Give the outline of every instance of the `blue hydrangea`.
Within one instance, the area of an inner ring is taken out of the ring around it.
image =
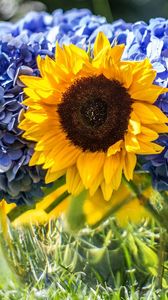
[[[152,176],[153,182],[154,187],[159,191],[161,191],[168,190],[168,135],[163,134],[159,139],[159,144],[160,144],[165,147],[165,148],[161,154],[148,156],[147,159],[147,163],[144,164],[144,169],[150,172]]]
[[[21,138],[21,133],[17,126],[19,118],[23,109],[22,101],[23,99],[23,86],[18,78],[20,74],[31,74],[36,73],[36,56],[38,51],[49,51],[44,39],[35,43],[31,42],[29,38],[26,34],[20,34],[16,37],[12,35],[13,27],[7,26],[5,31],[5,25],[2,24],[4,30],[2,31],[0,41],[0,199],[4,198],[9,202],[15,202],[18,204],[30,204],[43,196],[42,189],[44,182],[44,178],[45,172],[39,168],[28,166],[30,158],[33,152],[33,144],[25,141]]]

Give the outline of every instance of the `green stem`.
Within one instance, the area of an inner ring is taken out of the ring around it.
[[[94,14],[99,14],[105,16],[108,22],[112,22],[113,19],[110,4],[109,6],[109,1],[107,0],[92,0],[92,2],[93,10]]]
[[[150,199],[149,199],[144,195],[142,193],[137,186],[133,181],[127,181],[125,177],[123,175],[123,180],[124,182],[127,186],[134,194],[137,197],[140,202],[140,204],[144,205],[144,206],[155,219],[160,226],[164,228],[168,229],[168,227],[166,223],[165,223],[163,219],[153,205],[151,204]]]
[[[162,281],[164,274],[164,269],[165,255],[165,251],[167,239],[166,233],[165,229],[161,228],[160,231],[160,246],[158,256],[159,259],[158,268],[157,285],[159,289],[162,289]]]
[[[34,204],[30,206],[25,205],[19,206],[17,206],[10,211],[7,216],[8,216],[9,220],[12,222],[21,215],[27,211],[35,208],[35,204]]]
[[[164,202],[165,200],[168,204],[168,192],[164,191],[160,192],[160,193],[164,199]]]
[[[65,176],[60,177],[62,178],[57,179],[53,185],[49,188],[47,187],[43,188],[44,196],[45,197],[47,196],[57,189],[65,184],[66,182]]]
[[[162,289],[162,281],[164,273],[164,272],[165,250],[167,241],[167,235],[166,233],[168,229],[168,226],[166,221],[159,213],[151,203],[148,198],[143,195],[135,184],[134,182],[130,181],[128,182],[124,177],[124,181],[125,183],[140,201],[144,206],[150,213],[155,219],[160,226],[160,246],[158,255],[159,261],[158,268],[157,285],[159,289]],[[168,197],[166,192],[163,193],[165,194],[161,194],[165,197],[163,198]]]
[[[46,213],[49,213],[57,206],[70,195],[69,194],[66,190],[63,194],[62,194],[51,203],[45,210]]]

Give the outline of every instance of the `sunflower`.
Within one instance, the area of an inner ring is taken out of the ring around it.
[[[159,154],[164,148],[154,142],[160,133],[168,132],[168,128],[165,123],[168,122],[168,118],[163,113],[154,103],[160,94],[167,92],[165,88],[152,84],[157,74],[148,59],[141,61],[122,61],[121,59],[124,49],[124,45],[117,45],[112,48],[106,36],[100,32],[96,39],[92,54],[88,53],[74,45],[60,47],[57,42],[55,59],[38,57],[37,62],[41,77],[29,76],[21,76],[22,81],[26,86],[24,91],[28,98],[23,102],[28,108],[19,126],[24,132],[22,137],[35,142],[34,153],[30,161],[30,166],[41,165],[48,171],[45,179],[46,183],[53,182],[65,174],[68,191],[75,195],[79,194],[83,189],[87,189],[91,197],[99,191],[105,200],[110,200],[113,190],[118,190],[123,173],[128,181],[133,178],[133,172],[136,165],[137,155]]]

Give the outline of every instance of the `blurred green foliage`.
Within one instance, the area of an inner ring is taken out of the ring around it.
[[[114,20],[121,18],[128,22],[134,22],[138,20],[142,20],[147,21],[153,17],[168,17],[168,0],[51,0],[41,0],[35,1],[31,0],[0,0],[0,19],[7,20],[19,18],[27,12],[31,10],[38,10],[36,11],[45,10],[51,12],[56,9],[61,8],[67,10],[75,7],[78,8],[87,8],[91,10],[94,14],[100,14],[105,16],[109,22],[112,20],[112,15]]]
[[[109,9],[110,9],[115,20],[121,18],[129,22],[134,22],[140,19],[144,20],[148,20],[152,17],[168,17],[168,0],[70,0],[72,1],[66,0],[53,0],[51,1],[47,0],[43,0],[47,7],[49,11],[51,11],[56,8],[69,9],[73,7],[84,8],[82,7],[88,8],[96,14],[101,14],[106,16],[109,21]]]
[[[52,221],[48,224],[41,226],[34,226],[30,225],[19,229],[10,227],[10,244],[4,241],[2,233],[0,229],[0,245],[1,265],[3,272],[0,273],[0,300],[65,300],[69,299],[80,300],[84,299],[92,300],[168,300],[168,276],[167,278],[168,256],[165,251],[165,261],[161,263],[162,269],[160,275],[161,282],[158,284],[159,271],[157,254],[159,250],[160,238],[159,234],[160,228],[152,221],[151,223],[143,222],[138,225],[129,224],[127,228],[122,228],[118,227],[114,219],[112,218],[94,230],[86,228],[74,236],[65,231],[60,220]],[[164,239],[167,244],[167,233]]]

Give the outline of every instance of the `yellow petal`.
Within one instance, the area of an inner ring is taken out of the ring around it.
[[[22,82],[27,86],[30,88],[35,89],[41,89],[47,92],[51,91],[52,87],[45,79],[39,77],[31,76],[22,75],[19,77]]]
[[[122,78],[124,79],[122,79],[124,87],[127,89],[129,88],[132,82],[133,78],[132,70],[132,66],[128,64],[124,65],[121,65],[121,70]]]
[[[52,167],[52,172],[56,172],[74,165],[76,162],[80,153],[80,150],[76,149],[75,148],[66,146],[55,155],[54,160],[54,165]]]
[[[87,224],[92,225],[93,225],[100,220],[101,220],[106,211],[107,211],[107,207],[109,207],[109,202],[105,201],[103,198],[103,196],[101,190],[99,189],[94,195],[93,197],[88,197],[84,203],[83,209],[84,211],[85,217],[86,215]]]
[[[119,65],[122,54],[124,49],[124,45],[118,45],[112,48],[106,47],[105,47],[96,55],[92,61],[92,66],[97,69],[98,69],[100,75],[102,73],[110,79],[110,77],[116,79],[114,80],[118,80],[123,83],[123,80],[120,79],[123,78],[123,72],[119,69]]]
[[[157,107],[153,105],[136,102],[132,105],[135,114],[136,114],[143,124],[161,123],[163,123],[168,122],[168,119],[164,113]]]
[[[56,44],[55,59],[57,63],[57,64],[64,65],[66,67],[68,67],[68,64],[66,55],[64,49],[59,46],[58,41]]]
[[[125,46],[124,44],[119,44],[121,45],[116,45],[116,46],[111,48],[109,54],[113,60],[115,64],[116,63],[118,62],[119,63],[121,59]]]
[[[120,151],[123,140],[120,140],[113,145],[109,147],[107,153],[107,157],[108,157],[115,154],[116,153]]]
[[[73,74],[75,74],[76,75],[82,68],[84,64],[89,64],[89,59],[87,53],[83,50],[72,44],[67,46],[65,45],[63,45],[63,49],[61,49],[58,45],[58,48],[56,52],[58,52],[58,55],[56,60],[58,64],[64,72],[66,72],[68,76],[70,75],[69,81],[70,80],[71,82],[73,78]],[[68,79],[68,77],[64,75],[66,79],[67,81]]]
[[[96,55],[92,61],[92,66],[96,71],[97,69],[97,75],[102,74],[105,69],[106,71],[106,67],[108,63],[109,65],[109,59],[110,61],[109,54],[110,49],[106,47],[107,48],[102,48],[102,50]]]
[[[23,137],[28,140],[37,141],[40,139],[42,134],[41,133],[43,132],[40,132],[39,127],[40,126],[35,125],[33,126],[31,125],[28,130],[27,128],[28,127],[24,125],[23,124],[24,121],[27,121],[24,123],[27,123],[27,126],[29,124],[28,120],[26,119],[20,123],[18,127],[23,130],[27,130],[23,133],[22,137]]]
[[[26,113],[26,118],[29,120],[34,122],[35,123],[43,123],[46,119],[47,121],[47,116],[46,114],[42,112],[40,114],[40,112],[35,110],[33,111],[31,110],[30,112],[29,109]]]
[[[115,169],[115,173],[113,172],[111,180],[111,182],[107,184],[105,180],[104,181],[101,185],[101,187],[104,197],[106,201],[109,201],[113,192],[113,190],[118,190],[119,187],[121,183],[122,174],[123,164],[123,153],[118,153],[115,155],[117,159],[116,160],[116,165],[118,165]],[[106,180],[108,179],[109,181],[110,173],[106,173]]]
[[[40,151],[44,150],[47,147],[48,148],[50,142],[52,145],[54,144],[56,139],[57,139],[57,135],[53,132],[49,132],[45,134],[39,141],[36,145],[35,148],[35,150]]]
[[[93,196],[97,191],[103,180],[103,173],[101,170],[100,172],[92,183],[89,190],[90,196]]]
[[[142,141],[139,141],[140,148],[141,149],[136,152],[138,154],[158,154],[162,152],[164,148],[164,147],[161,146],[151,142],[146,142],[146,143]]]
[[[125,138],[125,147],[126,151],[131,152],[135,152],[140,149],[139,143],[137,138],[138,137],[128,132],[129,133],[125,134],[124,140]]]
[[[77,166],[73,166],[73,167],[68,168],[66,175],[66,180],[68,192],[74,195],[78,195],[82,190],[83,188],[84,190],[84,187],[82,183],[81,179],[79,175],[79,173],[76,167]]]
[[[56,180],[62,176],[66,173],[66,170],[61,170],[56,172],[52,171],[52,168],[49,168],[46,175],[45,179],[45,183],[47,184],[52,182]]]
[[[148,127],[149,128],[154,131],[155,131],[159,133],[167,133],[168,131],[168,126],[165,124],[149,124]]]
[[[102,185],[101,183],[101,188],[103,195],[103,196],[106,201],[109,201],[112,195],[113,191],[113,189],[112,184],[108,184],[104,182],[106,181],[103,181]]]
[[[132,111],[129,121],[129,130],[131,133],[136,135],[140,133],[141,131],[141,124],[139,118],[135,115],[134,111]]]
[[[29,166],[32,166],[37,164],[37,162],[39,159],[41,153],[39,152],[34,152],[29,162]]]
[[[34,224],[38,225],[39,224],[43,224],[47,222],[48,221],[48,217],[47,212],[46,214],[44,210],[39,210],[33,209],[35,210],[30,210],[24,213],[13,221],[12,224],[13,226],[18,227],[19,227],[25,224]]]
[[[120,155],[121,154],[117,153],[116,154],[109,157],[106,157],[104,165],[104,178],[106,183],[109,184],[112,180],[112,179],[115,175],[117,169],[118,169],[120,162]]]
[[[131,87],[129,90],[129,94],[130,94],[132,99],[137,99],[135,100],[143,101],[151,103],[153,103],[157,100],[158,96],[168,91],[162,87],[156,86],[157,85],[153,85],[148,87],[143,86],[141,89],[137,89],[137,91],[136,92],[132,92]]]
[[[9,203],[11,204],[6,203],[6,201],[4,200],[2,201],[5,201],[5,208],[6,214],[7,214],[16,207],[16,204],[14,203]]]
[[[45,148],[43,150],[44,153],[46,158],[45,160],[45,164],[43,166],[44,169],[48,169],[49,167],[53,166],[54,169],[55,167],[56,161],[58,160],[57,158],[63,150],[62,151],[63,147],[65,149],[64,147],[66,147],[66,144],[63,140],[61,144],[60,140],[59,143],[54,146],[56,147],[53,147],[53,139],[52,139],[45,145],[44,146]],[[57,171],[59,170],[55,170],[53,171]],[[49,144],[50,142],[50,146]]]
[[[36,61],[37,61],[37,65],[39,70],[42,77],[45,77],[45,59],[44,59],[39,55],[38,54]]]
[[[104,153],[102,152],[98,153],[98,152],[93,153],[89,152],[85,152],[80,155],[77,161],[77,167],[79,171],[79,173],[85,187],[85,188],[89,188],[92,184],[92,183],[96,178],[101,170],[102,169],[105,157]]]
[[[157,132],[150,129],[150,128],[143,126],[141,128],[141,134],[138,135],[138,140],[144,141],[144,142],[148,141],[152,141],[156,140],[159,136]]]
[[[111,48],[110,43],[108,39],[104,33],[103,32],[99,32],[96,38],[94,45],[94,57],[96,57],[99,53],[100,51],[101,53],[102,49],[107,48],[105,47]]]
[[[71,61],[73,73],[76,74],[81,70],[84,64],[89,64],[89,58],[86,52],[82,49],[74,45],[69,45],[69,48],[71,52],[71,57],[72,57]]]
[[[133,179],[133,172],[135,168],[137,159],[136,155],[133,153],[126,152],[125,154],[124,161],[124,173],[127,180],[129,180]]]
[[[139,62],[139,64],[134,64],[133,67],[133,79],[131,87],[131,93],[136,92],[139,90],[137,89],[142,89],[142,86],[148,86],[152,85],[153,82],[155,78],[157,73],[153,68],[148,58],[143,61]]]
[[[43,152],[38,152],[40,153],[39,156],[39,157],[34,164],[32,164],[33,162],[31,159],[29,163],[30,167],[32,165],[40,165],[44,164],[45,160],[45,156]]]
[[[35,90],[31,89],[32,88],[25,87],[24,90],[25,94],[31,98],[31,100],[32,98],[34,102],[41,100],[41,97],[37,94]],[[28,99],[27,99],[22,102],[26,105],[28,104],[26,103],[30,100]]]
[[[60,69],[54,60],[47,56],[45,58],[45,68],[44,66],[45,77],[47,81],[54,89],[58,91],[58,87],[57,85],[60,81]],[[62,73],[61,75],[61,81],[62,79]],[[64,75],[65,77],[65,72]]]
[[[111,186],[112,186],[114,190],[118,190],[119,187],[121,183],[122,176],[123,164],[123,160],[120,154],[120,164],[119,164],[117,169],[111,181]]]

